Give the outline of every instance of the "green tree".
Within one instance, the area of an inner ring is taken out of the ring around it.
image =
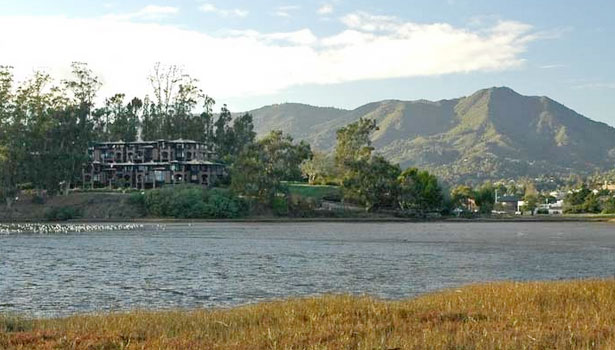
[[[66,91],[61,93],[69,96],[67,103],[57,107],[59,123],[54,133],[53,139],[57,142],[54,148],[54,155],[56,167],[56,174],[60,176],[66,195],[72,184],[81,178],[81,169],[86,160],[85,151],[93,137],[92,111],[94,107],[94,100],[101,85],[99,78],[93,73],[85,63],[75,62],[72,66],[72,75],[70,79],[63,81]],[[64,101],[63,97],[59,97],[56,101]]]
[[[471,187],[464,185],[458,185],[452,189],[450,195],[453,206],[458,207],[467,207],[469,199],[474,199],[475,195]]]
[[[415,168],[407,168],[398,178],[400,189],[399,202],[399,206],[402,211],[415,213],[422,216],[429,212],[437,212],[441,211],[444,205],[444,198],[436,176],[426,171],[420,171]]]
[[[17,185],[19,173],[18,169],[24,156],[25,152],[24,142],[26,141],[24,123],[15,113],[16,105],[12,67],[4,66],[0,66],[0,198],[4,200],[8,208],[10,209],[17,190]]]
[[[603,205],[602,212],[604,214],[615,214],[615,197],[610,197],[609,199],[605,201]]]
[[[306,142],[294,143],[292,137],[285,135],[280,131],[273,131],[268,135],[255,143],[247,145],[241,152],[237,160],[231,168],[231,187],[236,192],[254,198],[263,203],[272,204],[277,194],[285,191],[281,181],[297,180],[301,178],[300,164],[311,156],[310,146]]]
[[[316,184],[327,184],[328,180],[336,178],[336,171],[334,158],[332,154],[315,151],[312,157],[302,163],[301,168],[303,176],[307,178],[309,183],[313,185]]]
[[[526,194],[524,197],[524,204],[521,211],[523,212],[528,211],[530,211],[532,216],[533,214],[534,216],[534,212],[537,208],[539,199],[537,195],[530,192],[530,194]]]
[[[144,104],[140,99],[135,98],[127,104],[125,104],[125,94],[116,94],[110,98],[106,99],[104,107],[97,109],[94,113],[94,127],[97,139],[101,141],[120,141],[131,142],[136,140],[139,124],[139,112]]]
[[[476,190],[475,196],[475,200],[478,207],[481,213],[485,214],[489,214],[492,212],[495,202],[495,197],[493,185],[489,183],[486,183]]]
[[[233,130],[231,125],[232,115],[226,104],[224,104],[214,124],[214,135],[213,139],[217,156],[223,161],[229,163],[232,157],[234,145],[233,144],[234,139],[233,134]]]
[[[585,199],[583,203],[583,211],[587,213],[600,213],[601,211],[601,204],[597,196],[592,193],[590,193]]]
[[[399,165],[393,165],[380,155],[377,155],[368,160],[362,160],[353,162],[356,168],[352,169],[352,176],[346,176],[343,181],[342,188],[344,198],[353,202],[363,204],[368,211],[384,208],[396,208],[399,189],[398,178],[401,172]]]
[[[176,65],[164,66],[158,63],[154,66],[152,74],[148,77],[153,93],[153,98],[146,97],[143,101],[142,130],[143,138],[148,140],[163,139],[188,139],[210,143],[212,130],[212,107],[215,102],[212,98],[204,94],[198,86],[198,80],[191,77]],[[199,106],[203,106],[203,112],[199,114],[194,111]]]
[[[564,207],[563,209],[565,213],[581,213],[586,212],[587,204],[593,204],[591,202],[587,203],[586,202],[588,198],[592,193],[585,184],[582,184],[580,189],[574,190],[567,194],[564,200]]]
[[[251,144],[255,141],[256,134],[254,130],[253,119],[252,114],[246,113],[234,119],[229,136],[231,140],[228,149],[227,160],[229,164],[232,164],[239,155],[243,148]]]
[[[351,174],[356,170],[360,163],[368,161],[371,157],[373,149],[370,138],[372,134],[377,128],[376,122],[371,119],[362,118],[358,121],[350,124],[336,131],[335,163],[340,172],[342,177],[352,176]]]

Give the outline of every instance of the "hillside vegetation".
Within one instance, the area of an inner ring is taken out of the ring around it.
[[[314,148],[329,151],[334,147],[336,130],[363,117],[376,120],[379,129],[373,136],[374,147],[391,161],[398,163],[403,167],[416,166],[433,170],[443,178],[454,181],[510,178],[551,174],[590,173],[594,171],[613,168],[615,161],[615,129],[603,123],[593,121],[546,97],[523,96],[508,88],[492,88],[479,91],[467,97],[434,102],[422,100],[416,101],[405,101],[389,100],[368,104],[351,111],[296,104],[275,105],[252,111],[257,133],[261,135],[275,129],[281,129],[296,138],[308,141]]]
[[[507,282],[464,287],[402,301],[384,301],[368,297],[330,296],[264,303],[227,310],[210,310],[155,312],[139,311],[106,315],[78,316],[60,319],[30,321],[10,316],[0,317],[0,348],[9,350],[18,349],[263,349],[520,349],[615,349],[615,280],[593,281],[522,283]]]

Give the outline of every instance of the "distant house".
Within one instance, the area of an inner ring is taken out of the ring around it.
[[[506,195],[502,196],[496,196],[496,200],[495,205],[496,211],[501,211],[507,213],[514,214],[519,211],[520,201],[518,197],[513,195]]]
[[[564,200],[558,200],[556,203],[552,203],[548,204],[548,210],[550,215],[559,215],[563,214],[563,208]]]
[[[554,199],[559,200],[564,199],[567,193],[568,192],[562,191],[556,190],[558,191],[553,191],[549,193],[550,196],[556,198]]]
[[[212,153],[205,144],[197,141],[179,139],[170,141],[166,140],[126,142],[97,142],[87,149],[87,153],[89,161],[83,171],[83,186],[98,187],[128,187],[140,189],[154,188],[170,184],[192,183],[207,186],[211,185],[216,179],[224,174],[226,166],[211,161]]]
[[[615,184],[610,184],[606,181],[605,181],[603,186],[602,189],[605,190],[611,191],[615,191]]]

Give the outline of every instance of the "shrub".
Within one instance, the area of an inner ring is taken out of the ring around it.
[[[271,204],[274,215],[281,216],[287,216],[289,213],[289,208],[287,198],[284,196],[278,196],[274,197]]]
[[[79,208],[68,206],[63,207],[58,207],[48,208],[45,212],[45,216],[47,220],[52,221],[65,221],[78,218],[82,215],[81,211]]]
[[[45,204],[45,197],[37,194],[33,196],[31,201],[32,201],[33,204]]]
[[[33,184],[31,182],[27,182],[27,183],[16,184],[18,185],[16,186],[18,190],[23,191],[29,190],[33,190],[34,188]]]
[[[210,219],[227,218],[235,218],[243,216],[247,213],[247,205],[243,200],[227,190],[218,188],[207,190],[199,186],[193,185],[180,185],[175,187],[170,186],[148,191],[139,197],[132,195],[130,201],[136,205],[142,205],[146,213],[151,216],[181,218],[187,219],[192,218]]]
[[[602,213],[605,214],[615,214],[615,198],[611,198],[604,202],[603,207]]]
[[[295,217],[312,217],[316,214],[315,210],[317,205],[316,201],[312,198],[306,198],[299,196],[292,196],[289,203],[288,207],[289,215]]]

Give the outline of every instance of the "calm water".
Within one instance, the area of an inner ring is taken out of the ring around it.
[[[475,282],[506,279],[525,280],[615,276],[615,225],[595,223],[433,223],[425,224],[369,223],[221,224],[167,225],[166,230],[150,229],[140,232],[116,232],[58,235],[21,235],[0,236],[0,311],[24,313],[36,316],[55,316],[83,312],[140,308],[176,308],[227,306],[283,297],[311,295],[327,292],[365,293],[387,298],[404,298],[428,291]]]

